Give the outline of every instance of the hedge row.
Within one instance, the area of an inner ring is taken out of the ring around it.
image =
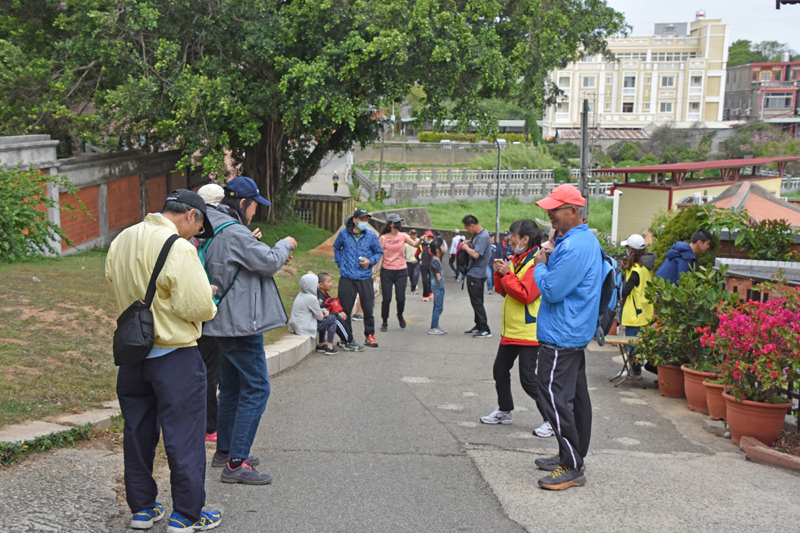
[[[442,140],[448,140],[456,142],[465,142],[476,143],[481,140],[485,140],[494,143],[496,137],[492,136],[483,136],[476,134],[437,132],[432,132],[427,131],[418,133],[418,138],[420,142],[438,143]],[[497,137],[504,139],[509,143],[516,142],[525,142],[525,135],[517,133],[508,133],[506,134],[499,134]]]

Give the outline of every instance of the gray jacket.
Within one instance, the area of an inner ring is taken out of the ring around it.
[[[300,284],[301,291],[296,297],[292,308],[291,317],[289,321],[289,331],[302,336],[310,336],[316,338],[318,329],[317,321],[322,320],[324,316],[317,297],[318,277],[314,273],[310,272],[301,277]]]
[[[218,312],[214,319],[204,324],[203,335],[220,337],[240,337],[253,335],[284,326],[288,320],[273,276],[283,267],[291,252],[291,245],[285,241],[280,241],[272,248],[258,240],[244,224],[234,224],[223,229],[212,241],[207,250],[206,267],[211,276],[211,283],[217,286],[219,296],[233,280],[237,267],[241,266],[240,272],[228,293],[218,305]],[[214,229],[228,221],[239,221],[237,215],[221,204],[215,209],[208,209],[208,216]]]

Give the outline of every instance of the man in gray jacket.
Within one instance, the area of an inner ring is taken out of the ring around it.
[[[204,324],[204,335],[216,337],[220,350],[220,388],[217,431],[217,450],[212,460],[212,467],[224,467],[221,482],[261,485],[271,483],[272,477],[255,469],[259,462],[258,458],[250,456],[250,449],[271,391],[264,352],[263,332],[286,325],[287,319],[273,276],[288,262],[297,243],[291,236],[280,240],[271,248],[263,243],[247,228],[259,204],[269,206],[270,202],[260,196],[254,181],[246,177],[237,177],[225,186],[225,196],[217,210],[209,210],[208,215],[216,234],[206,250],[206,269],[219,288],[216,318]]]

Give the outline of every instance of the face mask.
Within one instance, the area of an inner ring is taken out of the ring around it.
[[[393,227],[399,231],[402,230],[402,223],[400,222],[394,222],[393,225]]]
[[[357,225],[358,229],[361,231],[367,231],[368,227],[368,222],[365,222],[359,221]]]
[[[516,247],[515,246],[514,253],[516,254],[520,254],[524,252],[525,250],[524,246],[521,244]]]

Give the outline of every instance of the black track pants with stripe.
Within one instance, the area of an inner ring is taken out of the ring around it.
[[[539,401],[543,414],[554,430],[559,445],[560,465],[570,468],[580,468],[583,464],[583,458],[587,455],[591,434],[592,410],[585,370],[585,352],[583,348],[562,348],[542,343],[539,348],[537,378],[539,389]]]

